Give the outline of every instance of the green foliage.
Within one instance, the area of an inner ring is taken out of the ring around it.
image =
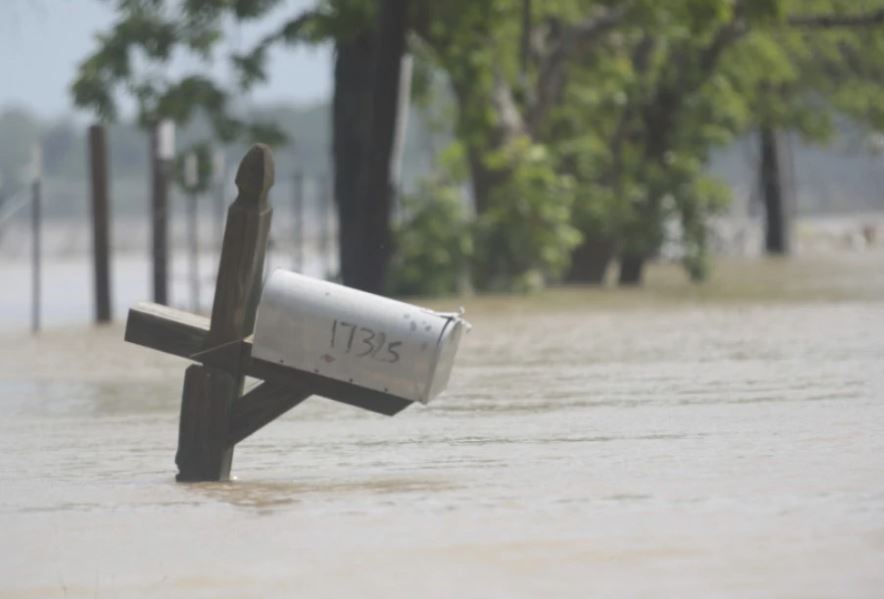
[[[853,26],[823,25],[815,26],[807,24],[807,20],[824,15],[839,17],[884,13],[884,2],[877,0],[858,2],[835,0],[779,0],[779,20],[754,29],[734,48],[722,69],[733,79],[751,107],[751,122],[756,126],[763,124],[796,132],[808,141],[827,142],[833,132],[833,119],[839,114],[847,115],[877,128],[884,127],[884,111],[881,100],[884,89],[884,44],[881,33],[881,24],[855,22]]]
[[[560,168],[574,177],[578,187],[574,218],[584,237],[613,240],[618,250],[648,256],[655,254],[664,242],[679,245],[689,276],[702,280],[708,268],[707,223],[728,203],[727,189],[703,174],[709,152],[762,122],[798,131],[807,139],[826,140],[832,129],[832,115],[840,110],[874,124],[882,104],[881,74],[872,65],[884,65],[884,52],[861,52],[852,45],[861,40],[872,43],[864,32],[842,28],[805,30],[795,25],[798,14],[840,15],[857,10],[847,4],[823,0],[807,3],[772,0],[753,3],[681,0],[672,2],[634,2],[613,34],[597,41],[595,49],[570,65],[568,87],[562,101],[540,132],[559,157]],[[671,223],[679,223],[677,240],[666,238]],[[884,5],[876,0],[864,3],[866,12]]]
[[[224,142],[239,138],[276,145],[286,140],[280,130],[271,123],[247,122],[233,116],[229,109],[229,92],[203,75],[189,74],[176,81],[160,75],[175,55],[188,54],[196,60],[209,61],[220,39],[223,20],[229,15],[241,21],[264,15],[279,0],[189,0],[179,3],[162,0],[121,0],[117,7],[118,18],[110,30],[97,36],[98,48],[81,63],[71,89],[75,105],[93,110],[103,121],[114,121],[118,118],[117,97],[122,92],[137,100],[139,122],[144,128],[166,117],[184,125],[197,114],[204,114],[212,125],[216,136]],[[242,83],[262,78],[261,56],[252,60],[234,56],[232,65],[239,70]]]
[[[719,202],[706,202],[702,193],[684,193],[699,183],[709,150],[730,141],[747,120],[746,104],[729,79],[721,74],[716,65],[721,56],[718,41],[735,18],[729,2],[636,3],[613,34],[598,40],[594,50],[570,65],[568,86],[562,99],[539,132],[557,155],[559,168],[573,177],[576,184],[574,222],[585,238],[611,242],[617,251],[644,256],[654,255],[666,239],[667,222],[704,223],[684,228],[683,251],[695,256],[691,263],[700,265],[705,247],[705,224]]]
[[[477,288],[484,290],[504,290],[531,291],[559,278],[567,267],[571,250],[580,242],[580,235],[571,223],[571,212],[574,195],[574,188],[571,179],[558,173],[546,148],[522,137],[501,150],[488,156],[489,166],[496,170],[505,170],[511,174],[503,185],[498,186],[490,197],[487,208],[476,218],[476,249],[473,281]]]
[[[707,278],[710,270],[708,247],[709,231],[709,217],[719,213],[730,202],[730,189],[722,182],[704,175],[689,178],[684,185],[677,189],[673,198],[675,203],[674,210],[678,215],[681,232],[679,240],[682,250],[682,262],[691,280],[695,282],[702,282]]]
[[[395,256],[390,266],[391,270],[389,289],[393,295],[444,295],[462,291],[468,276],[468,270],[473,254],[472,225],[469,221],[460,189],[454,185],[436,181],[426,181],[415,195],[405,198],[402,209],[408,216],[394,229]]]

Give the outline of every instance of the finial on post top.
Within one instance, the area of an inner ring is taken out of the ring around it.
[[[270,148],[264,144],[255,144],[250,149],[240,163],[235,179],[236,186],[239,190],[239,195],[237,199],[250,203],[263,203],[266,199],[267,194],[274,182],[274,162]]]

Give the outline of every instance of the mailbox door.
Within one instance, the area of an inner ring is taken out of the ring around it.
[[[252,354],[260,359],[350,383],[410,400],[426,402],[443,390],[450,372],[464,320],[456,315],[444,315],[426,309],[291,272],[275,270],[268,279],[259,306]]]

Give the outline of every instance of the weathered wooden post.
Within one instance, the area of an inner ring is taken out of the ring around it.
[[[459,314],[443,314],[278,269],[269,278],[262,296],[261,279],[272,213],[267,196],[275,175],[269,147],[253,146],[241,163],[235,179],[239,192],[228,212],[211,320],[155,303],[141,303],[129,310],[125,337],[127,341],[199,362],[186,368],[183,388],[177,457],[178,481],[216,481],[229,479],[234,446],[313,394],[385,415],[394,415],[415,402],[427,403],[445,389],[464,323]],[[244,376],[262,379],[261,383],[243,395]],[[261,313],[255,322],[260,299]]]
[[[111,321],[112,317],[110,282],[110,251],[108,181],[106,138],[104,126],[96,124],[89,127],[89,146],[93,243],[94,284],[95,298],[95,319],[97,323],[106,323]]]
[[[269,147],[258,145],[251,149],[241,163],[236,176],[238,195],[228,212],[209,331],[204,349],[209,350],[237,342],[251,333],[259,297],[265,252],[272,214],[266,197],[274,179],[274,165]],[[228,440],[232,404],[242,393],[244,374],[239,366],[230,370],[201,365],[192,365],[186,370],[182,401],[178,451],[175,459],[179,469],[178,480],[225,480],[229,478],[233,449]]]

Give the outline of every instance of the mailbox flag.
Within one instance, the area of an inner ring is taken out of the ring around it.
[[[282,270],[275,270],[266,282],[258,309],[252,353],[254,357],[290,368],[331,378],[412,401],[427,403],[443,391],[448,383],[458,345],[464,329],[470,327],[460,313],[451,314],[441,313],[329,282]]]

